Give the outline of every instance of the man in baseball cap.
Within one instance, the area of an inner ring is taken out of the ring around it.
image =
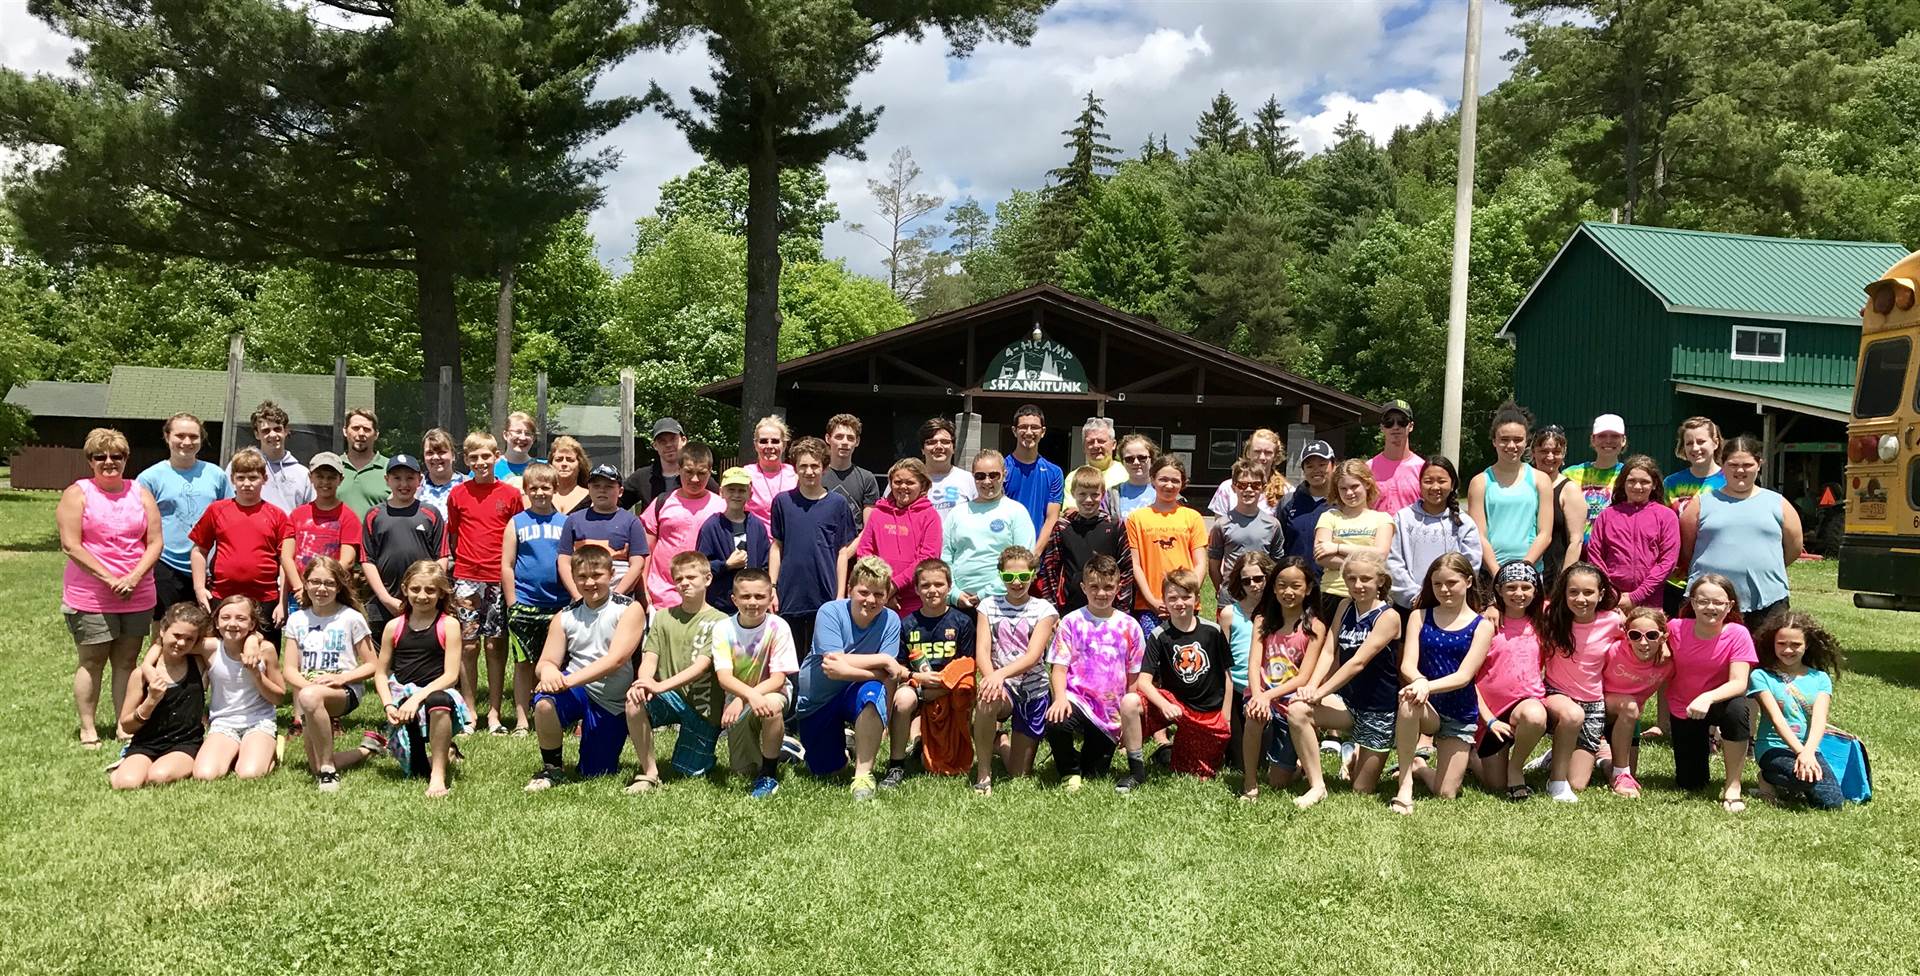
[[[1301,447],[1299,457],[1304,482],[1290,493],[1275,515],[1281,524],[1284,553],[1302,557],[1312,566],[1315,575],[1319,575],[1319,568],[1312,555],[1314,532],[1321,514],[1329,507],[1332,492],[1333,470],[1338,455],[1325,440],[1312,440]]]
[[[647,506],[656,497],[678,487],[680,476],[680,453],[687,439],[682,425],[674,417],[661,417],[651,427],[651,444],[657,460],[653,463],[639,467],[625,478],[619,498],[619,507],[628,509]],[[709,477],[708,490],[717,491],[719,486]]]
[[[1383,450],[1369,460],[1369,467],[1379,490],[1379,498],[1374,507],[1390,515],[1417,501],[1420,495],[1420,473],[1425,460],[1412,451],[1410,446],[1413,418],[1411,407],[1404,399],[1392,399],[1384,405],[1381,421]]]

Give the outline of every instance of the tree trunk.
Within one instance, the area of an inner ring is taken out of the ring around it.
[[[504,435],[509,396],[514,316],[513,298],[516,276],[516,263],[510,259],[502,259],[499,269],[499,276],[496,321],[494,373],[490,401],[492,426]]]
[[[450,248],[445,241],[422,239],[416,243],[416,312],[423,358],[423,391],[437,388],[441,367],[451,367],[453,382],[452,436],[455,443],[459,443],[467,426],[464,381],[460,351],[460,337],[455,297],[455,268]],[[421,420],[426,421],[434,415],[424,391],[421,402]]]
[[[746,298],[741,404],[740,455],[744,460],[753,456],[753,424],[773,412],[776,395],[778,345],[781,322],[779,303],[781,260],[779,249],[779,163],[770,126],[761,122],[757,146],[747,164],[748,176]]]

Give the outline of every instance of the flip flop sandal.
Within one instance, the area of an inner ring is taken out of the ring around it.
[[[984,797],[992,795],[993,789],[993,785],[990,779],[989,780],[977,781],[972,787],[974,794]]]
[[[1399,815],[1409,815],[1413,813],[1413,802],[1396,797],[1388,803],[1390,811]]]
[[[627,795],[641,795],[657,789],[662,783],[657,776],[635,775],[624,791]]]
[[[1737,797],[1731,798],[1723,798],[1721,802],[1724,811],[1728,813],[1737,815],[1746,812],[1746,804],[1743,798]]]
[[[1505,798],[1510,802],[1523,802],[1532,798],[1533,792],[1529,786],[1522,784],[1509,787],[1506,791]]]

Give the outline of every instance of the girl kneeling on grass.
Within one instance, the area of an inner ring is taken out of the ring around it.
[[[1611,783],[1614,793],[1627,798],[1639,797],[1640,785],[1632,773],[1637,761],[1638,725],[1647,701],[1672,678],[1673,665],[1664,645],[1668,619],[1658,606],[1636,606],[1625,615],[1624,636],[1610,648],[1603,680],[1611,757]]]
[[[1763,668],[1750,674],[1750,696],[1757,701],[1765,721],[1759,731],[1755,749],[1762,779],[1783,798],[1799,796],[1820,810],[1839,809],[1846,800],[1833,769],[1820,754],[1820,743],[1829,729],[1827,722],[1834,679],[1840,674],[1841,656],[1837,641],[1806,613],[1790,612],[1771,630],[1761,633],[1757,650]]]
[[[214,620],[218,648],[210,656],[207,675],[210,697],[208,734],[196,757],[193,774],[198,781],[217,780],[233,771],[240,780],[264,777],[275,765],[277,738],[276,706],[286,698],[276,650],[258,631],[261,607],[247,595],[233,595],[217,604]]]
[[[1557,577],[1548,603],[1541,637],[1550,731],[1554,734],[1547,797],[1558,802],[1574,803],[1590,781],[1595,761],[1604,739],[1605,707],[1602,677],[1610,647],[1620,638],[1624,617],[1613,609],[1618,596],[1602,570],[1583,562],[1568,568]]]
[[[159,635],[145,662],[131,674],[119,719],[120,727],[133,734],[126,751],[109,776],[113,789],[126,790],[172,782],[190,776],[203,739],[202,717],[206,707],[204,672],[214,644],[207,638],[212,623],[206,611],[192,603],[182,602],[169,607],[160,621]]]
[[[1718,726],[1726,775],[1720,803],[1728,813],[1744,813],[1741,780],[1753,719],[1752,704],[1746,696],[1752,666],[1758,662],[1753,639],[1744,625],[1734,585],[1725,576],[1709,573],[1694,578],[1681,617],[1669,622],[1668,639],[1674,669],[1667,694],[1671,716],[1676,785],[1687,791],[1701,790],[1709,783],[1709,729]]]
[[[409,612],[385,625],[376,667],[376,687],[390,727],[386,746],[408,776],[428,775],[427,797],[441,797],[450,792],[447,781],[453,729],[471,718],[471,710],[454,686],[459,679],[463,646],[459,621],[452,615],[453,585],[440,563],[424,559],[411,565],[401,580],[401,594]]]
[[[374,673],[377,657],[368,626],[351,589],[344,566],[329,556],[317,556],[309,567],[301,608],[286,621],[283,676],[294,699],[294,720],[304,742],[308,765],[321,792],[338,791],[341,770],[364,761],[385,747],[385,738],[369,729],[356,749],[334,751],[334,720],[353,711],[363,696],[363,682]]]
[[[1320,728],[1348,732],[1357,750],[1351,781],[1356,793],[1370,794],[1375,790],[1393,737],[1396,703],[1399,687],[1395,657],[1385,650],[1401,636],[1400,621],[1383,597],[1391,584],[1384,555],[1371,549],[1361,549],[1343,557],[1340,571],[1348,594],[1338,602],[1333,619],[1338,622],[1334,638],[1337,655],[1322,654],[1313,679],[1300,689],[1286,713],[1295,750],[1305,765],[1310,788],[1294,801],[1303,810],[1327,797],[1324,774],[1318,755]]]
[[[1249,684],[1241,758],[1243,774],[1242,799],[1250,802],[1258,799],[1258,769],[1263,751],[1268,765],[1268,783],[1278,790],[1291,784],[1298,772],[1299,762],[1286,717],[1288,707],[1297,692],[1314,674],[1328,628],[1313,613],[1319,599],[1312,564],[1299,555],[1287,555],[1275,563],[1262,554],[1249,554],[1236,568],[1236,579],[1243,568],[1265,561],[1270,578],[1252,619],[1254,658],[1249,667]],[[1249,583],[1248,590],[1262,589]],[[1318,765],[1317,753],[1311,759]]]
[[[1495,578],[1499,614],[1483,667],[1475,682],[1483,728],[1476,753],[1479,780],[1488,790],[1503,792],[1507,800],[1521,802],[1531,798],[1532,792],[1524,780],[1524,767],[1547,727],[1546,691],[1542,676],[1542,653],[1538,635],[1545,601],[1540,572],[1532,562],[1518,559],[1503,564]]]
[[[1400,674],[1407,684],[1400,689],[1395,728],[1395,742],[1400,760],[1399,789],[1390,805],[1395,814],[1412,814],[1414,781],[1418,778],[1436,798],[1455,799],[1467,770],[1469,749],[1474,741],[1480,704],[1473,682],[1486,657],[1495,625],[1481,617],[1473,590],[1475,567],[1470,559],[1457,551],[1441,555],[1430,564],[1408,622],[1409,637],[1400,658]],[[1416,750],[1421,735],[1432,735],[1436,753],[1432,768],[1417,761]]]

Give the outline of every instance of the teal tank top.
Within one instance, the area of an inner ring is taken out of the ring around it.
[[[1230,670],[1231,679],[1236,689],[1243,690],[1247,688],[1253,623],[1235,600],[1229,604],[1231,626],[1228,635],[1232,659]]]
[[[1486,487],[1484,498],[1488,540],[1500,565],[1524,557],[1533,542],[1538,530],[1538,494],[1532,479],[1535,470],[1529,465],[1523,465],[1520,475],[1512,486],[1501,486],[1492,466],[1485,469]],[[1489,569],[1497,572],[1498,566]]]
[[[1734,583],[1742,612],[1764,608],[1789,596],[1783,549],[1782,496],[1772,490],[1756,487],[1746,499],[1736,499],[1725,494],[1722,488],[1698,494],[1698,528],[1688,584],[1707,573],[1719,573]]]

